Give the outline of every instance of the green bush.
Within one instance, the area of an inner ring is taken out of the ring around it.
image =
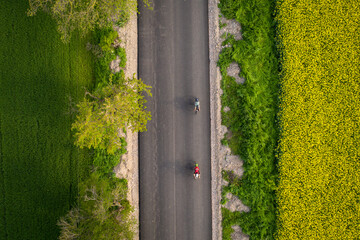
[[[98,172],[103,175],[112,176],[114,167],[120,163],[121,155],[122,155],[127,152],[126,151],[126,144],[127,144],[124,138],[120,138],[122,148],[118,150],[113,154],[108,154],[106,150],[104,149],[98,149],[98,148],[94,150],[94,156],[93,165],[94,167],[97,171]]]
[[[125,75],[124,70],[121,69],[119,72],[115,73],[110,75],[109,79],[109,83],[115,84],[119,84],[123,83],[125,79]]]
[[[133,239],[134,234],[133,230],[136,224],[135,220],[130,214],[133,210],[126,198],[128,189],[126,180],[112,177],[104,177],[98,172],[93,172],[90,177],[80,184],[80,194],[78,199],[79,205],[70,210],[67,214],[58,221],[58,225],[61,229],[60,240],[67,240],[74,239],[73,236],[77,239]]]
[[[218,6],[221,10],[221,13],[228,19],[235,19],[236,17],[236,13],[240,6],[241,2],[242,1],[236,0],[221,0]]]
[[[126,52],[124,48],[119,47],[115,49],[115,55],[119,56],[120,58],[120,67],[125,68],[127,60],[126,56]]]
[[[108,28],[104,29],[98,29],[96,34],[99,39],[99,45],[104,52],[108,52],[113,50],[113,46],[112,45],[117,37],[118,37],[118,33],[112,28]]]
[[[116,55],[114,53],[110,52],[104,52],[102,55],[102,57],[97,59],[95,63],[95,70],[96,88],[102,87],[108,83],[108,80],[111,74],[110,64],[111,62],[112,61],[116,59]]]
[[[95,70],[96,88],[101,88],[107,85],[111,79],[118,80],[116,81],[121,82],[125,77],[123,72],[121,69],[120,73],[116,73],[112,74],[110,67],[111,61],[115,60],[118,55],[120,59],[119,67],[125,68],[127,62],[125,49],[120,47],[114,48],[112,44],[118,35],[116,31],[112,28],[107,28],[105,29],[96,29],[95,33],[95,37],[93,39],[92,44],[96,46],[97,45],[101,48],[101,54],[97,53],[98,58],[96,59],[95,66]]]

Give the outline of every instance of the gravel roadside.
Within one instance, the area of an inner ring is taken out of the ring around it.
[[[117,177],[127,179],[128,183],[128,199],[131,205],[134,209],[133,216],[139,224],[139,191],[138,156],[138,132],[133,133],[130,129],[128,129],[125,137],[127,144],[127,153],[123,155],[121,161],[119,165],[115,167],[115,173]],[[129,21],[124,27],[120,28],[115,28],[121,41],[120,46],[126,49],[127,62],[126,66],[124,70],[125,76],[131,78],[135,73],[135,77],[137,77],[138,63],[138,38],[137,17],[137,13],[133,13],[130,17]],[[139,230],[138,226],[135,230],[135,235],[134,240],[139,240]]]
[[[221,196],[221,181],[220,158],[220,142],[222,134],[221,133],[221,102],[220,98],[221,92],[220,86],[221,76],[219,68],[217,66],[218,57],[221,50],[219,23],[219,17],[218,0],[208,0],[208,15],[209,23],[208,21],[209,35],[209,72],[210,94],[210,110],[211,132],[211,181],[212,203],[212,239],[217,240],[222,239],[221,220],[221,208],[220,204]]]

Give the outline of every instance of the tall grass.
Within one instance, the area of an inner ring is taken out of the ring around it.
[[[244,162],[244,174],[242,178],[229,179],[229,175],[225,172],[225,176],[229,181],[229,185],[223,188],[223,197],[228,191],[238,196],[244,204],[250,207],[251,211],[247,213],[232,213],[223,208],[223,239],[230,239],[231,225],[240,225],[243,232],[250,235],[251,239],[272,239],[276,229],[275,187],[277,174],[275,160],[275,151],[278,133],[276,123],[278,84],[278,63],[276,54],[274,24],[272,16],[275,2],[266,0],[258,1],[253,0],[247,1],[221,0],[219,6],[225,17],[229,19],[235,18],[242,26],[242,40],[235,41],[233,37],[228,37],[223,44],[229,43],[232,47],[227,47],[221,52],[218,64],[221,70],[222,78],[221,86],[223,90],[222,101],[222,107],[230,107],[229,111],[222,110],[222,123],[227,126],[230,132],[222,142],[228,144],[234,153],[240,155]],[[245,84],[237,84],[233,77],[227,76],[227,68],[234,60],[241,68],[240,75],[245,78]]]
[[[65,45],[61,42],[54,23],[49,17],[44,14],[40,13],[35,17],[30,18],[26,16],[28,1],[24,0],[5,0],[0,3],[0,118],[0,216],[0,239],[56,239],[59,233],[56,223],[57,219],[68,211],[75,200],[78,193],[77,187],[79,180],[85,179],[92,158],[87,151],[79,151],[73,145],[72,135],[70,129],[73,118],[73,106],[83,95],[83,87],[91,88],[93,84],[92,61],[91,55],[85,48],[87,39],[81,39],[75,35],[69,44]]]

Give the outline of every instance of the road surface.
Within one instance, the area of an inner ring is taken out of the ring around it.
[[[153,0],[153,10],[146,9],[140,3],[139,28],[139,76],[148,85],[152,86],[153,97],[148,99],[147,107],[152,113],[152,120],[147,124],[148,131],[140,134],[139,143],[140,154],[139,158],[140,190],[140,240],[181,240],[192,239],[211,240],[211,232],[210,139],[209,75],[208,22],[207,1],[199,0]],[[199,163],[201,174],[201,180],[194,180],[192,176],[195,162]],[[195,97],[200,98],[201,110],[196,116],[193,111]]]

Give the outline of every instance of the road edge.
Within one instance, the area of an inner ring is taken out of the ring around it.
[[[208,11],[209,45],[209,72],[210,94],[210,113],[211,135],[211,190],[212,194],[211,198],[212,212],[212,240],[218,240],[222,239],[221,219],[222,221],[220,204],[221,198],[221,181],[220,160],[219,153],[220,155],[221,119],[221,101],[220,97],[221,93],[220,86],[221,76],[219,68],[217,67],[217,63],[221,47],[220,39],[219,18],[218,0],[208,0]]]

